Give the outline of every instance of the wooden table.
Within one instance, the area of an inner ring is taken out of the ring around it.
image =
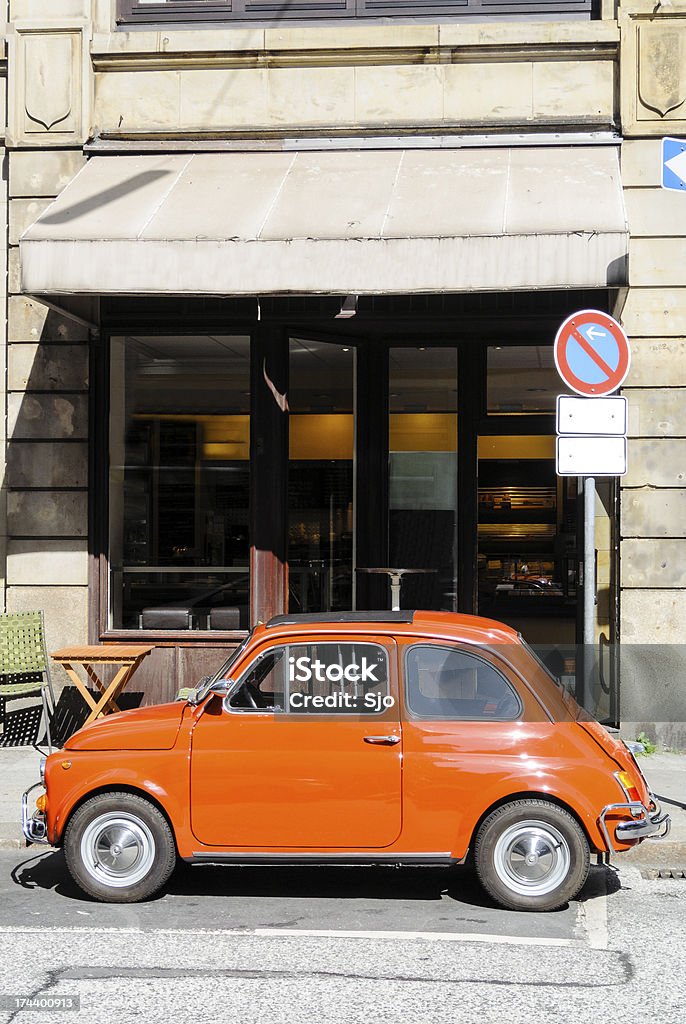
[[[65,647],[51,654],[54,661],[62,665],[91,710],[84,724],[88,724],[101,715],[120,711],[116,701],[144,658],[153,650],[155,645],[143,644],[118,644],[114,644]],[[95,670],[95,665],[115,665],[119,666],[112,680],[107,684],[101,680]],[[80,665],[84,670],[90,682],[100,694],[99,699],[95,699],[75,669],[74,665]]]

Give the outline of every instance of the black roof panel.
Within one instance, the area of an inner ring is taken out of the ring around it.
[[[287,625],[307,625],[366,622],[373,623],[412,623],[415,614],[413,610],[391,611],[384,610],[380,611],[346,611],[327,613],[284,614],[275,616],[266,623],[266,627],[271,627]]]

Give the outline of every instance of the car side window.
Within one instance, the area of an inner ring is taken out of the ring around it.
[[[288,711],[294,714],[357,714],[382,713],[394,704],[389,692],[388,658],[385,649],[374,643],[322,643],[296,644],[272,648],[257,657],[242,676],[228,701],[230,711]]]
[[[241,678],[238,686],[228,701],[228,707],[233,711],[266,711],[283,710],[285,706],[285,685],[287,660],[285,647],[277,647],[258,656]]]
[[[407,705],[413,715],[420,718],[446,720],[512,720],[520,717],[522,706],[519,697],[507,679],[486,659],[453,647],[429,644],[413,646],[407,651],[405,661],[405,688]]]

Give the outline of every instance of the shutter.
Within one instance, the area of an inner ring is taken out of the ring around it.
[[[184,21],[216,19],[259,21],[273,25],[299,19],[306,20],[364,18],[411,19],[415,18],[454,19],[463,17],[487,19],[494,16],[515,20],[521,17],[567,15],[587,19],[592,16],[592,0],[160,0],[140,3],[135,0],[123,0],[121,20],[147,22],[158,20],[173,20]]]
[[[568,13],[591,17],[592,0],[395,0],[357,0],[357,15],[367,17],[417,17],[446,18],[462,16],[479,17],[487,17],[497,15],[515,18],[521,15],[533,16]]]
[[[426,0],[371,0],[357,0],[357,11],[359,16],[396,17],[448,17],[467,13],[468,0]]]
[[[291,0],[287,3],[282,0],[233,0],[232,7],[234,17],[276,22],[281,21],[299,19],[346,18],[355,16],[355,0]]]

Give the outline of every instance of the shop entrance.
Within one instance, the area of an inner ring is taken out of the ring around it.
[[[609,305],[606,296],[553,292],[547,295],[381,297],[360,299],[354,316],[340,318],[341,298],[262,300],[255,319],[255,304],[218,303],[197,313],[167,307],[107,309],[110,338],[106,370],[110,415],[100,443],[110,459],[101,492],[108,495],[107,509],[97,506],[94,519],[104,524],[98,615],[102,639],[157,629],[171,640],[235,641],[248,626],[279,612],[320,612],[391,607],[389,579],[378,569],[404,569],[401,606],[485,614],[512,624],[535,642],[575,643],[578,552],[576,482],[557,480],[554,463],[554,405],[559,386],[551,352],[556,327],[573,308]],[[599,589],[611,620],[612,582],[600,577],[614,559],[609,541],[606,554],[599,552]]]

